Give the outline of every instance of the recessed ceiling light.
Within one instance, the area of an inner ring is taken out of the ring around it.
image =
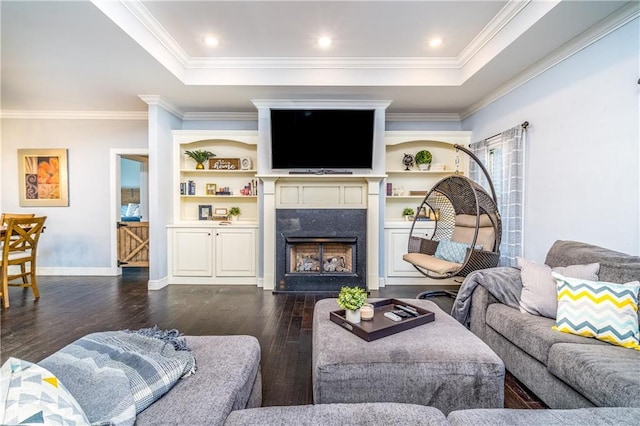
[[[438,37],[434,38],[429,41],[429,46],[433,47],[437,47],[441,45],[442,43],[442,39]]]
[[[326,36],[319,37],[317,42],[319,46],[323,48],[327,48],[331,45],[332,41],[330,37]]]
[[[212,46],[212,47],[220,45],[219,44],[219,40],[214,36],[206,36],[204,37],[204,41],[208,46]]]

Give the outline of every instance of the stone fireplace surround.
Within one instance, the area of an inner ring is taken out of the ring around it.
[[[366,289],[366,254],[367,214],[366,209],[276,209],[276,292],[338,292],[342,286],[356,286]],[[318,255],[319,264],[317,270],[301,272],[297,271],[291,266],[300,259],[291,259],[291,247],[294,240],[309,241],[317,241],[317,245],[329,244],[333,241],[349,243],[353,242],[353,252],[345,262],[351,267],[345,272],[323,270],[326,256]]]

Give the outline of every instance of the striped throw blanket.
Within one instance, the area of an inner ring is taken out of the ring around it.
[[[88,419],[95,425],[133,425],[138,414],[167,392],[179,379],[195,372],[195,358],[188,349],[184,339],[177,330],[163,331],[156,327],[135,331],[126,330],[93,333],[79,339],[46,358],[38,364],[52,372],[66,387],[76,399],[84,411]]]

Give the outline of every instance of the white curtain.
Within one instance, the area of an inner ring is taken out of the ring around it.
[[[478,158],[488,170],[497,195],[498,207],[502,221],[502,237],[500,247],[500,266],[516,266],[516,257],[522,256],[523,240],[523,210],[524,188],[524,152],[525,132],[521,126],[517,126],[488,139],[471,144],[470,149]],[[490,193],[489,186],[483,172],[474,161],[470,159],[470,178],[479,183]]]

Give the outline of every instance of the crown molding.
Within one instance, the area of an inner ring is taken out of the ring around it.
[[[460,122],[460,117],[458,113],[392,113],[386,112],[385,117],[386,121],[391,122]]]
[[[460,112],[461,119],[465,119],[485,107],[531,80],[541,74],[577,53],[640,16],[640,2],[632,2],[613,13],[594,26],[590,28],[532,66],[504,84],[488,95]]]
[[[184,119],[184,111],[178,107],[168,101],[160,95],[137,95],[140,99],[149,105],[156,105],[161,107],[177,117],[177,118]]]
[[[183,118],[184,120],[201,121],[258,121],[258,112],[185,112]]]
[[[56,111],[34,110],[0,110],[0,118],[5,119],[46,119],[69,120],[147,120],[148,116],[147,111]]]

